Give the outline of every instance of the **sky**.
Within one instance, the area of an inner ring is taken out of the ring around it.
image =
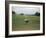
[[[12,6],[12,11],[15,11],[17,15],[18,14],[22,13],[27,14],[35,14],[36,12],[40,12],[40,8],[38,7],[22,7],[16,6]]]

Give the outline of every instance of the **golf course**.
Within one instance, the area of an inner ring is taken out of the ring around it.
[[[34,16],[26,15],[28,16],[24,15],[26,16],[22,15],[12,15],[12,31],[18,31],[31,30],[40,30],[40,16]],[[24,19],[29,19],[29,22],[27,23],[25,23]]]

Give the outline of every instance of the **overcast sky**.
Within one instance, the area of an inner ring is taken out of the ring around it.
[[[13,6],[12,9],[14,11],[18,14],[22,13],[27,14],[35,14],[36,12],[40,12],[40,8],[38,7],[25,7]]]

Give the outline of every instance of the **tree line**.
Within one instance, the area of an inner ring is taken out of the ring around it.
[[[41,13],[37,12],[33,15],[36,16],[40,16],[40,14]],[[16,14],[16,12],[12,11],[12,14]],[[20,13],[20,15],[24,15],[24,13]]]

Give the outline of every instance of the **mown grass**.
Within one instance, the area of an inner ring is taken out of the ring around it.
[[[18,31],[22,30],[20,31],[25,30],[40,30],[40,17],[38,16],[28,16],[16,15],[12,15],[12,31]],[[29,23],[25,23],[24,20],[25,18],[30,19]]]

